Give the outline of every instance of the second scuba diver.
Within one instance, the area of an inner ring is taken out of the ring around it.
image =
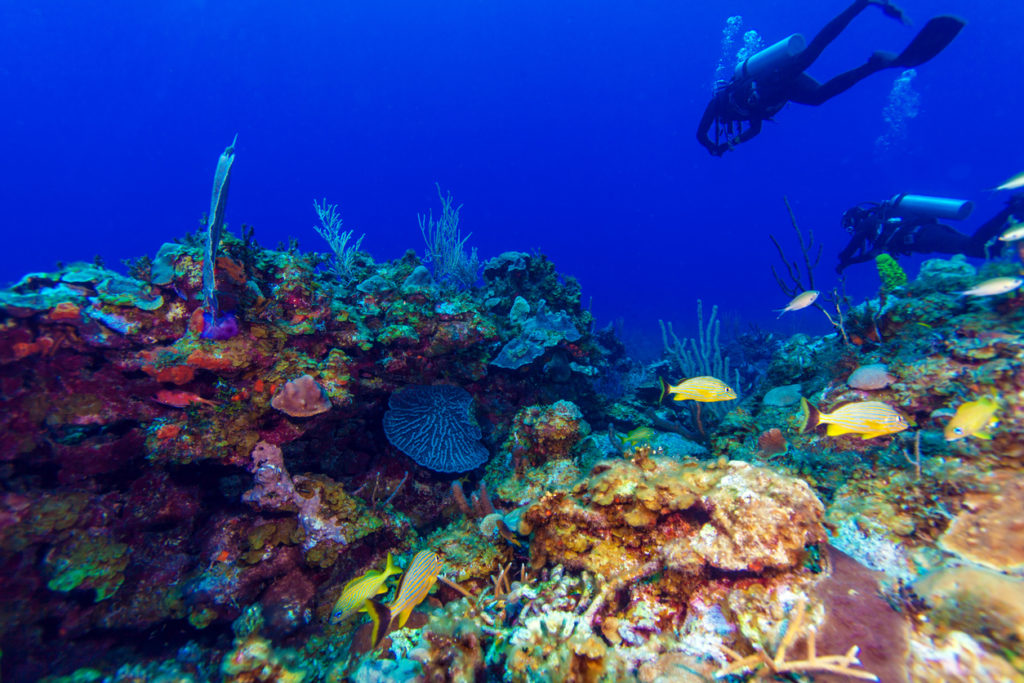
[[[1015,195],[1009,199],[1005,208],[983,224],[971,235],[964,234],[947,225],[939,223],[939,219],[964,220],[974,207],[971,201],[912,195],[899,195],[882,202],[866,202],[847,210],[843,215],[842,224],[851,235],[850,241],[838,255],[837,273],[854,264],[872,260],[882,253],[898,256],[919,253],[963,254],[971,257],[984,258],[988,248],[1004,228],[1009,219],[1024,220],[1024,195]]]

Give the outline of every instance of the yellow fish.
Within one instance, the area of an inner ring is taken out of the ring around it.
[[[908,424],[903,416],[886,403],[871,401],[854,402],[842,406],[831,413],[822,413],[808,403],[805,398],[801,398],[801,406],[803,421],[800,431],[802,433],[821,424],[827,424],[827,436],[837,436],[845,434],[860,434],[863,440],[900,432],[908,428]]]
[[[1011,178],[999,186],[993,189],[994,191],[1013,190],[1024,187],[1024,172],[1021,172]]]
[[[624,446],[628,448],[634,446],[642,441],[648,441],[658,433],[650,427],[642,426],[634,429],[625,435],[622,441]]]
[[[666,393],[670,394],[675,401],[692,400],[700,402],[713,402],[737,399],[735,391],[719,379],[709,376],[701,376],[684,380],[676,385],[668,385],[661,379],[662,389],[661,397],[663,398]]]
[[[1006,242],[1012,242],[1024,239],[1024,222],[1013,222],[1008,225],[1006,229],[997,239]]]
[[[423,601],[436,580],[441,567],[441,561],[436,553],[429,551],[420,551],[414,557],[402,579],[396,596],[391,605],[385,606],[374,600],[366,602],[373,624],[371,639],[374,648],[378,645],[392,628],[396,616],[399,628],[403,627],[413,609]]]
[[[799,294],[790,301],[787,306],[781,309],[775,309],[780,312],[779,319],[787,312],[800,310],[810,306],[816,301],[820,293],[818,290],[809,290]]]
[[[1024,283],[1024,279],[1017,277],[997,277],[982,282],[970,289],[958,293],[964,296],[992,296],[1007,293],[1020,287]]]
[[[955,414],[946,425],[944,429],[944,436],[948,442],[970,436],[987,440],[992,438],[987,429],[998,424],[995,414],[999,409],[998,400],[994,397],[983,397],[977,400],[961,404]]]
[[[336,624],[352,616],[358,612],[366,610],[366,602],[375,596],[388,590],[386,584],[389,577],[401,573],[401,570],[394,565],[392,555],[388,553],[384,571],[370,570],[346,583],[341,593],[335,603],[330,618],[330,623]]]

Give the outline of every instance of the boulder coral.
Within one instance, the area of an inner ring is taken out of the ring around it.
[[[534,467],[550,460],[567,458],[576,444],[590,432],[590,427],[584,419],[581,409],[569,400],[561,400],[549,405],[534,405],[520,409],[513,420],[510,434],[505,443],[505,448],[512,454],[519,472],[526,463]]]
[[[681,463],[661,456],[601,462],[570,493],[548,493],[526,511],[518,531],[531,535],[531,562],[536,568],[553,562],[611,577],[637,570],[651,560],[666,571],[692,577],[714,572],[748,572],[783,571],[796,568],[807,558],[808,548],[825,541],[823,504],[803,481],[737,461],[718,464]]]

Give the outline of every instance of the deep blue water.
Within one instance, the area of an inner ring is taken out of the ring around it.
[[[819,108],[789,104],[757,139],[718,160],[695,142],[695,127],[707,101],[727,16],[738,15],[770,43],[796,30],[810,38],[845,2],[519,1],[240,2],[129,0],[83,3],[50,1],[0,3],[0,135],[2,235],[0,282],[11,282],[25,272],[101,254],[108,264],[155,251],[161,243],[195,229],[206,210],[217,156],[239,134],[227,219],[231,227],[253,224],[260,243],[271,246],[294,235],[305,249],[327,250],[314,231],[313,198],[339,202],[347,227],[367,235],[363,245],[380,260],[423,247],[415,216],[437,206],[435,180],[463,203],[463,226],[484,259],[506,250],[541,250],[581,282],[600,322],[623,318],[627,338],[656,337],[659,316],[692,326],[695,298],[718,304],[726,318],[775,325],[771,310],[786,303],[768,272],[775,255],[766,235],[771,231],[793,244],[782,196],[789,195],[800,221],[826,245],[818,285],[830,288],[835,254],[845,241],[838,217],[849,205],[906,191],[976,199],[978,207],[960,227],[969,232],[1003,205],[985,189],[1024,169],[1024,93],[1019,78],[1024,2],[909,0],[902,5],[916,24],[906,28],[869,7],[809,71],[820,80],[863,62],[874,49],[900,50],[932,14],[954,13],[969,25],[946,51],[918,70],[919,116],[908,121],[906,138],[884,162],[874,152],[875,139],[887,130],[881,114],[898,70],[882,72]],[[878,281],[872,265],[849,270],[852,291],[870,293]],[[816,314],[782,318],[780,330],[813,329],[823,323]]]

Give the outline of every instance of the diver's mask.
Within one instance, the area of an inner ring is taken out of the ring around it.
[[[842,226],[848,233],[853,234],[864,215],[865,211],[857,206],[844,212],[842,216],[841,223]]]

